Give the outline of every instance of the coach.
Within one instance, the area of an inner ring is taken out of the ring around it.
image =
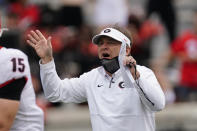
[[[27,43],[34,48],[40,58],[40,73],[45,95],[50,102],[56,102],[61,101],[67,103],[79,103],[87,101],[89,106],[92,127],[94,131],[155,131],[155,120],[154,113],[163,109],[165,105],[165,99],[164,94],[153,72],[146,67],[137,65],[135,59],[130,54],[132,44],[129,32],[125,29],[116,25],[115,25],[101,31],[99,34],[93,37],[92,42],[98,46],[98,56],[101,61],[101,66],[81,75],[79,78],[74,78],[61,80],[58,76],[56,72],[54,60],[52,54],[51,37],[45,38],[39,30],[31,31],[28,35]]]

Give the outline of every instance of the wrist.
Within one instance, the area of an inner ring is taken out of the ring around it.
[[[45,58],[41,58],[41,64],[46,64],[53,60],[53,57],[43,57]]]

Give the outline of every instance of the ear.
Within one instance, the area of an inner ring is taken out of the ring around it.
[[[126,53],[127,57],[129,54],[130,56],[131,48],[127,46],[126,49]]]

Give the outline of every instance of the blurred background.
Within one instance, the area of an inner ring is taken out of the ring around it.
[[[45,113],[45,119],[46,131],[91,131],[91,127],[89,113],[87,103],[77,104],[51,103],[44,98],[41,82],[40,84],[38,57],[32,48],[25,42],[27,34],[30,30],[39,29],[46,36],[52,36],[52,43],[54,56],[58,75],[62,78],[69,77],[77,77],[83,73],[88,71],[95,67],[99,66],[99,60],[97,56],[97,47],[91,43],[92,36],[97,33],[102,28],[108,25],[117,23],[121,26],[127,27],[132,33],[133,42],[131,54],[136,59],[138,64],[146,66],[152,69],[155,73],[161,85],[166,97],[166,108],[162,111],[156,114],[156,127],[157,131],[197,131],[197,52],[197,0],[0,0],[0,27],[10,29],[4,32],[0,38],[0,45],[6,47],[17,48],[23,51],[28,55],[30,64],[33,82],[37,97],[37,104],[42,108]]]

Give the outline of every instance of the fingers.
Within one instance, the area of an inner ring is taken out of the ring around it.
[[[125,65],[129,67],[130,69],[130,71],[132,75],[135,80],[139,78],[140,76],[140,74],[136,68],[136,66],[137,64],[135,59],[131,56],[126,56],[124,61]]]
[[[33,43],[29,40],[25,41],[31,46],[34,48],[35,48],[35,44]]]
[[[28,40],[27,38],[27,42],[30,46],[35,47],[36,43],[37,45],[39,41],[45,39],[45,38],[39,30],[35,30],[37,31],[30,31],[30,32],[27,36]]]
[[[126,56],[124,61],[124,65],[136,65],[137,64],[135,59],[131,56]]]
[[[34,32],[36,31],[30,31],[31,34],[36,41],[39,41],[40,39],[37,33]]]
[[[36,32],[39,38],[41,39],[45,39],[44,35],[38,30],[36,30]]]
[[[52,48],[51,42],[51,38],[53,37],[49,36],[47,39],[47,43],[50,48]]]
[[[36,45],[37,41],[32,35],[33,34],[28,34],[27,37],[28,35],[28,40],[32,42],[30,43],[34,43],[32,44]]]

